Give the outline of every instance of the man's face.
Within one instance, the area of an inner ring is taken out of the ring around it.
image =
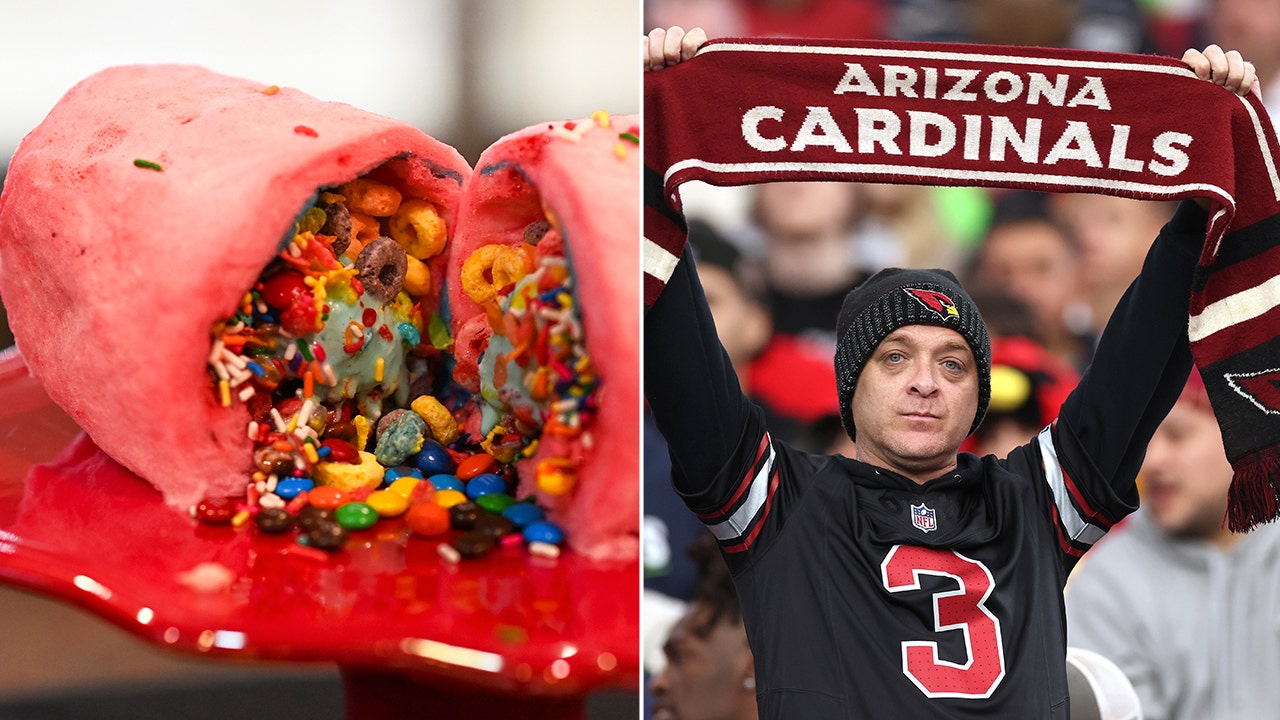
[[[666,668],[649,682],[655,700],[653,720],[727,720],[754,717],[755,695],[744,686],[744,680],[752,675],[751,658],[745,632],[740,622],[718,621],[704,638],[693,631],[705,622],[706,611],[704,606],[695,605],[673,628],[664,647],[667,663]]]
[[[793,237],[804,237],[842,232],[851,225],[858,208],[857,187],[847,182],[778,182],[755,185],[755,201],[760,223],[775,241]]]
[[[921,483],[955,466],[957,450],[968,433],[977,412],[978,390],[977,362],[966,341],[957,331],[940,326],[909,325],[896,329],[878,345],[862,370],[851,401],[859,459],[900,473]]]
[[[1177,536],[1211,539],[1221,531],[1227,503],[1227,492],[1233,473],[1225,454],[1220,430],[1212,413],[1191,403],[1181,401],[1176,404],[1154,435],[1149,445],[1142,470],[1144,481],[1143,505],[1147,507],[1154,522],[1167,533]]]
[[[1035,220],[1006,224],[993,230],[985,243],[981,255],[981,270],[985,279],[994,284],[1005,288],[1010,294],[1028,304],[1042,323],[1061,324],[1065,307],[1079,294],[1077,258],[1069,240],[1052,224]]]

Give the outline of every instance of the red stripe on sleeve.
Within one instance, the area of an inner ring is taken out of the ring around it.
[[[711,524],[729,514],[729,511],[741,496],[746,492],[759,469],[761,460],[770,442],[769,435],[767,431],[762,437],[755,459],[749,470],[743,477],[737,489],[731,498],[717,511],[710,513],[698,513],[697,516],[707,524]]]
[[[1065,553],[1074,557],[1081,557],[1085,554],[1085,550],[1076,547],[1071,544],[1065,533],[1063,525],[1056,504],[1051,504],[1052,515],[1052,519],[1060,545],[1061,550]]]
[[[772,474],[766,502],[759,518],[750,532],[740,543],[723,547],[724,552],[735,553],[745,551],[750,547],[765,524],[771,508],[772,502],[779,480],[779,473],[775,470]]]

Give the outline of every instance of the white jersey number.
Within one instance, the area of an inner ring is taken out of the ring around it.
[[[900,545],[892,548],[881,565],[884,587],[891,593],[920,590],[920,575],[930,575],[950,578],[958,585],[957,589],[933,594],[934,623],[936,632],[959,631],[964,635],[967,661],[961,664],[939,659],[937,642],[921,640],[901,642],[904,672],[927,697],[988,698],[998,686],[1005,674],[1000,622],[984,605],[994,586],[993,576],[985,565],[953,551]]]

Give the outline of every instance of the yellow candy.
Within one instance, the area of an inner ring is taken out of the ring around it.
[[[442,444],[447,445],[458,439],[460,432],[457,422],[450,411],[433,396],[423,395],[414,400],[411,404],[412,410],[420,416],[426,423],[434,439]]]
[[[411,199],[401,203],[389,222],[390,236],[396,240],[410,257],[422,260],[441,254],[446,246],[447,232],[445,222],[434,205],[426,200]]]
[[[548,494],[556,496],[565,495],[573,489],[577,481],[576,471],[571,461],[560,459],[548,459],[539,463],[536,472],[536,482],[539,489]]]
[[[435,502],[442,507],[449,508],[468,500],[465,494],[456,490],[448,489],[437,491],[434,496]]]
[[[313,478],[316,484],[332,486],[348,492],[360,489],[370,489],[378,487],[383,479],[385,468],[377,462],[376,457],[371,453],[360,451],[361,464],[337,462],[320,462],[313,467]]]
[[[429,295],[432,287],[430,272],[427,265],[411,255],[406,255],[407,269],[403,284],[404,291],[412,297],[419,298]]]
[[[406,499],[410,497],[421,480],[415,477],[410,476],[406,476],[397,479],[388,486],[387,490],[405,497]]]
[[[375,509],[380,517],[396,517],[406,512],[410,505],[408,497],[388,489],[375,491],[366,498],[365,503]]]

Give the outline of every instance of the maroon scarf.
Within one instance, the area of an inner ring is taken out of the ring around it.
[[[1280,516],[1280,281],[1280,181],[1277,171],[1276,136],[1257,96],[1241,97],[1197,78],[1180,62],[1169,58],[1050,49],[914,43],[728,39],[709,43],[691,61],[645,76],[645,302],[652,305],[678,260],[686,238],[678,188],[689,179],[727,186],[782,180],[844,180],[937,185],[975,185],[1069,192],[1093,192],[1145,199],[1209,198],[1213,205],[1191,299],[1189,333],[1193,357],[1206,382],[1235,473],[1230,496],[1228,527],[1240,531]]]

